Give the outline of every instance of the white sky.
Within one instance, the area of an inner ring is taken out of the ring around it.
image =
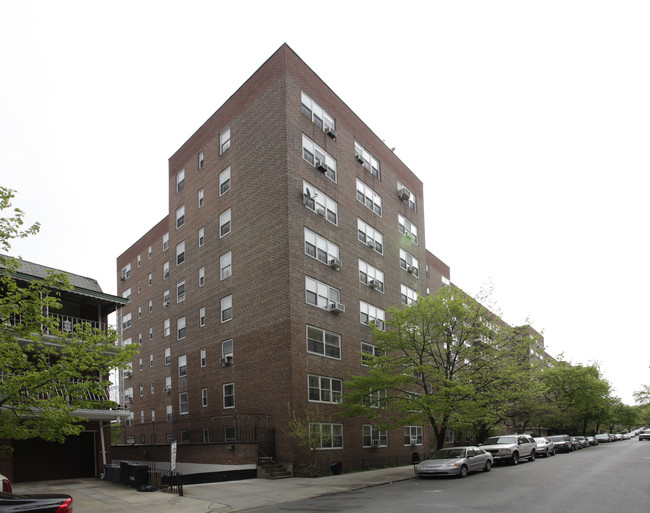
[[[548,351],[577,363],[598,362],[620,398],[632,405],[632,392],[650,383],[650,343],[645,323],[649,309],[648,158],[650,135],[650,1],[607,1],[324,1],[49,1],[0,1],[0,184],[19,191],[14,203],[43,224],[40,235],[13,244],[12,255],[98,279],[105,292],[116,293],[115,258],[167,213],[167,159],[285,41],[425,183],[426,247],[452,267],[452,280],[472,294],[490,281],[504,320],[517,324],[529,321],[544,334]]]

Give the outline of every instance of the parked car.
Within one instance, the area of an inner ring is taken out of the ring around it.
[[[478,447],[471,446],[463,447],[446,448],[438,451],[428,459],[419,463],[415,467],[415,475],[420,478],[425,477],[430,477],[436,475],[455,475],[461,478],[466,477],[470,472],[481,471],[489,472],[493,464],[493,458],[491,454]]]
[[[535,437],[534,439],[537,444],[536,453],[538,456],[542,456],[547,457],[555,455],[555,443],[547,437]]]
[[[63,494],[35,494],[29,495],[0,492],[0,512],[5,513],[72,513],[73,510],[72,505],[73,500],[71,496]]]
[[[638,434],[638,439],[639,441],[650,440],[650,429],[645,429]]]
[[[598,440],[593,436],[587,436],[586,438],[589,443],[590,446],[594,446],[598,445]]]
[[[600,443],[608,443],[612,441],[611,436],[607,433],[600,433],[595,435],[595,439]]]
[[[578,445],[579,443],[580,447],[581,448],[585,448],[589,447],[589,443],[585,437],[583,436],[577,436],[573,438],[575,438]]]
[[[578,450],[582,449],[582,445],[575,436],[570,436],[572,444],[574,450]]]
[[[4,476],[5,475],[0,474],[0,491],[3,492],[8,493],[12,493],[12,488],[10,480]]]
[[[555,452],[563,452],[568,453],[574,451],[573,441],[569,435],[564,434],[562,435],[554,435],[547,437],[554,442],[555,446]]]
[[[517,465],[520,459],[527,459],[531,462],[535,460],[535,456],[537,444],[533,438],[527,435],[502,435],[489,438],[481,444],[481,448],[493,455],[495,461],[505,461]]]

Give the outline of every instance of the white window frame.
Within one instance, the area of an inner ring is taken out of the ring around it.
[[[169,232],[168,232],[162,236],[162,244],[163,252],[168,250],[169,248]]]
[[[222,352],[222,358],[225,358],[229,356],[232,357],[234,356],[234,344],[233,339],[228,339],[223,341],[222,342],[221,346]]]
[[[128,279],[131,275],[131,263],[127,263],[122,269],[121,274],[122,279],[124,280]]]
[[[338,227],[338,203],[308,182],[303,181],[303,202],[306,207],[324,218],[329,222]]]
[[[340,290],[333,287],[308,276],[305,276],[305,294],[306,302],[311,305],[329,311],[331,303],[335,302],[340,303]],[[310,301],[312,298],[312,294],[314,301]]]
[[[225,128],[220,134],[220,154],[224,154],[231,146],[231,131],[230,127]]]
[[[422,426],[404,426],[404,445],[407,446],[414,445],[419,446],[423,445],[423,430]],[[415,443],[411,442],[415,439]]]
[[[356,195],[357,201],[361,202],[367,208],[380,217],[382,217],[382,199],[380,195],[375,192],[372,188],[359,179],[357,177],[356,182]]]
[[[317,144],[304,134],[302,136],[302,156],[305,161],[315,168],[324,172],[325,176],[335,183],[337,182],[337,164],[336,160]]]
[[[398,214],[398,229],[400,233],[404,235],[412,242],[418,246],[418,232],[417,227],[413,224],[406,218],[400,214]]]
[[[208,406],[208,389],[204,387],[204,388],[201,389],[201,404],[204,408]]]
[[[224,383],[223,386],[223,408],[228,409],[235,408],[235,383]],[[226,404],[231,402],[232,404]]]
[[[362,427],[362,444],[364,448],[377,447],[388,447],[388,432],[380,430],[373,426],[365,423]]]
[[[232,276],[232,252],[230,251],[225,254],[220,256],[220,280],[222,281]]]
[[[132,313],[128,313],[122,316],[122,329],[124,330],[130,328],[132,325]]]
[[[184,355],[179,355],[177,360],[178,362],[178,376],[181,377],[186,377],[187,375],[187,355],[183,354]]]
[[[166,261],[163,265],[163,280],[165,280],[169,278],[170,269],[170,265],[169,261]]]
[[[205,327],[206,323],[206,307],[201,307],[199,310],[199,326],[201,327]]]
[[[163,337],[171,336],[170,335],[171,333],[170,320],[169,318],[163,320]]]
[[[417,292],[404,284],[400,284],[401,286],[401,303],[407,306],[417,301]]]
[[[341,402],[342,392],[342,380],[331,377],[308,374],[308,401],[331,404],[338,404]]]
[[[198,245],[199,247],[203,247],[205,243],[205,227],[201,227],[198,231]]]
[[[184,169],[181,169],[176,175],[176,192],[178,193],[182,191],[184,187],[185,183],[185,173]]]
[[[313,354],[339,360],[341,359],[341,335],[315,326],[307,325],[306,328],[307,353]]]
[[[383,234],[375,229],[360,218],[357,218],[357,237],[360,242],[373,249],[379,254],[383,255],[384,242]]]
[[[364,363],[364,355],[377,356],[381,356],[383,351],[380,351],[378,347],[372,344],[361,341],[361,365],[364,367],[368,367],[368,363]]]
[[[304,227],[304,232],[305,254],[327,265],[328,265],[332,259],[340,259],[340,249],[338,245],[319,235],[306,227]]]
[[[205,284],[205,267],[201,267],[198,271],[198,281],[199,287],[203,287]]]
[[[360,300],[360,320],[361,324],[367,325],[371,322],[374,322],[377,327],[381,330],[385,330],[385,312],[384,310],[366,302]]]
[[[185,279],[183,279],[178,281],[176,286],[177,290],[177,303],[180,303],[186,300],[186,286]]]
[[[404,199],[403,201],[408,204],[409,208],[415,212],[417,212],[417,199],[414,193],[406,186],[402,182],[398,180],[397,185],[398,195],[403,189],[407,191],[408,195],[408,199]]]
[[[187,415],[189,412],[189,405],[188,392],[180,392],[179,395],[179,414],[182,415]]]
[[[179,266],[185,261],[185,241],[183,241],[176,245],[176,265]]]
[[[310,438],[318,438],[319,442],[318,448],[321,450],[326,450],[343,449],[343,424],[337,423],[310,423]]]
[[[385,284],[384,272],[361,259],[358,259],[358,269],[359,281],[369,287],[373,282],[372,288],[379,292],[384,293]]]
[[[164,351],[164,365],[166,366],[171,364],[171,349],[170,347],[166,347]]]
[[[331,131],[334,138],[336,137],[335,126],[335,122],[334,118],[306,93],[301,90],[301,112],[322,130],[327,133]]]
[[[230,208],[220,214],[219,219],[219,230],[220,238],[224,237],[231,233],[232,225],[232,217],[231,208]]]
[[[355,154],[355,158],[374,176],[378,179],[381,179],[381,175],[380,166],[379,160],[372,155],[366,148],[357,141],[356,140],[354,144]]]
[[[404,249],[400,248],[400,267],[414,276],[419,278],[419,260]],[[409,271],[410,268],[412,272]]]
[[[207,365],[207,348],[201,348],[200,351],[200,367],[204,369]]]
[[[198,207],[199,209],[203,207],[204,205],[204,199],[205,193],[204,188],[200,188],[198,192]]]
[[[185,206],[184,204],[182,205],[176,209],[176,229],[178,229],[182,227],[185,223]]]
[[[199,170],[203,169],[204,165],[204,152],[202,151],[201,150],[198,154],[198,168]]]
[[[221,310],[220,308],[221,316],[221,323],[229,322],[233,318],[232,309],[232,295],[229,295],[221,299]]]
[[[177,340],[182,340],[186,338],[187,334],[187,326],[186,317],[184,316],[177,319]]]
[[[222,196],[228,192],[231,188],[231,165],[225,169],[219,174],[219,196]]]

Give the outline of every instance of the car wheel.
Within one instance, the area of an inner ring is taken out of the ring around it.
[[[517,465],[519,461],[519,456],[517,452],[514,452],[512,458],[511,457],[511,462],[513,465]]]
[[[531,462],[535,461],[536,454],[535,456],[535,450],[533,450],[530,455],[528,459]]]
[[[492,466],[492,464],[490,460],[487,460],[485,466],[483,470],[486,472],[489,472],[491,470]]]
[[[460,469],[459,477],[462,478],[463,478],[467,477],[468,473],[468,468],[466,465],[462,465]]]
[[[547,449],[545,453],[544,452],[544,457],[547,458],[550,456],[550,453],[548,449]]]

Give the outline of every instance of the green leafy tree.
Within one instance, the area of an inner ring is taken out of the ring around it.
[[[139,347],[132,345],[121,348],[117,332],[111,329],[100,329],[87,323],[76,324],[72,329],[62,329],[56,317],[47,314],[61,308],[60,293],[73,288],[64,273],[50,273],[45,279],[28,282],[16,279],[19,262],[12,258],[0,257],[0,370],[0,439],[26,439],[38,437],[50,441],[64,442],[66,436],[78,434],[82,431],[84,418],[78,416],[79,410],[114,407],[118,405],[106,398],[110,370],[117,368],[125,368]],[[39,228],[38,223],[24,229],[24,213],[18,208],[5,218],[4,211],[10,209],[14,191],[0,186],[0,206],[3,212],[0,222],[0,244],[5,251],[10,249],[12,240],[37,233]]]
[[[321,451],[320,451],[322,440],[320,433],[315,435],[313,425],[327,421],[318,408],[311,408],[298,415],[289,402],[288,409],[289,420],[284,431],[290,438],[294,439],[301,454],[299,458],[303,461],[304,471],[308,476],[313,477],[317,475],[321,460]]]
[[[381,430],[416,423],[431,424],[439,449],[443,446],[447,430],[479,426],[489,429],[512,413],[513,406],[518,402],[529,381],[528,350],[510,327],[502,323],[477,300],[458,289],[444,287],[434,295],[423,297],[403,308],[390,308],[386,331],[374,326],[372,330],[376,350],[373,355],[363,355],[369,372],[351,377],[346,383],[343,401],[345,409],[344,415],[353,416],[365,415]]]

